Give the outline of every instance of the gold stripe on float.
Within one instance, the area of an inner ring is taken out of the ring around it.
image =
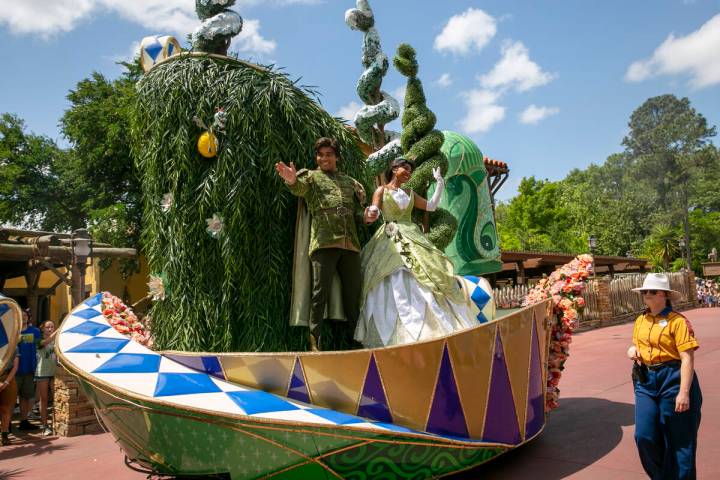
[[[231,382],[285,396],[287,395],[287,387],[294,365],[294,355],[285,356],[259,357],[218,357],[227,380]]]
[[[419,343],[405,348],[392,348],[375,350],[375,357],[380,375],[386,388],[385,392],[388,402],[392,407],[392,414],[395,423],[418,430],[424,430],[431,406],[431,402],[443,352],[444,338],[432,341]]]
[[[314,404],[355,415],[361,393],[371,354],[370,350],[359,350],[351,352],[326,353],[322,355],[310,355],[300,356],[309,392]]]
[[[470,437],[478,439],[482,437],[490,383],[491,379],[494,344],[497,324],[493,322],[489,324],[484,328],[477,329],[466,335],[450,337],[447,342],[451,361],[461,402],[463,406],[464,414]]]
[[[527,408],[526,403],[529,379],[528,374],[530,362],[530,339],[532,335],[533,309],[526,309],[520,314],[499,322],[499,328],[508,370],[521,439],[524,437]]]

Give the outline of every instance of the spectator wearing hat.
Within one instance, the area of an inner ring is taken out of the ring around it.
[[[696,479],[696,466],[697,432],[700,425],[702,396],[698,380],[694,370],[694,352],[699,346],[690,323],[685,317],[673,310],[672,301],[680,298],[680,293],[671,288],[667,275],[650,273],[646,277],[642,287],[633,290],[640,293],[647,308],[636,320],[633,335],[633,344],[628,350],[628,356],[637,363],[632,371],[635,396],[635,439],[643,467],[651,479]]]

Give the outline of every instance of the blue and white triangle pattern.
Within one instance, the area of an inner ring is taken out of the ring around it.
[[[492,296],[493,292],[490,283],[482,277],[472,276],[468,275],[463,277],[470,299],[479,311],[477,318],[480,323],[485,323],[494,320],[496,315],[496,309],[495,302]]]
[[[77,307],[64,321],[58,335],[58,345],[66,361],[91,376],[129,393],[157,399],[169,404],[220,413],[311,424],[331,425],[436,436],[423,432],[415,431],[396,425],[379,422],[319,407],[228,382],[190,368],[161,355],[133,341],[118,332],[108,324],[101,312],[101,293]]]
[[[0,304],[0,358],[4,352],[5,347],[8,345],[9,341],[7,330],[5,326],[5,321],[3,318],[10,309],[10,307],[5,304]],[[9,326],[10,319],[8,315],[8,324]]]

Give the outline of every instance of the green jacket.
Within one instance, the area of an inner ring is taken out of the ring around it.
[[[289,186],[290,191],[295,195],[304,198],[311,216],[311,227],[309,253],[322,248],[342,248],[359,252],[360,244],[358,239],[356,222],[363,222],[366,195],[363,185],[351,177],[340,172],[326,173],[319,169],[311,170],[303,169],[297,172],[297,180],[295,184]]]

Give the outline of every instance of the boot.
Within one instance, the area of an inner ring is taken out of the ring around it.
[[[320,337],[319,335],[317,336],[312,333],[311,332],[309,336],[310,346],[310,350],[314,352],[318,352],[321,350],[320,347]]]
[[[9,433],[10,432],[2,432],[1,435],[1,443],[3,446],[8,445],[10,444]]]

